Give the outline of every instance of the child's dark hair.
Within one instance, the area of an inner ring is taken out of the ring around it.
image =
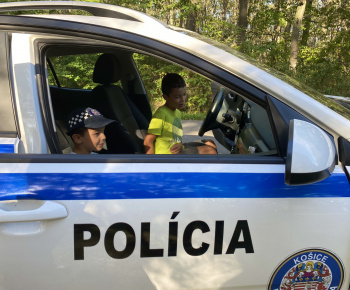
[[[69,136],[72,138],[73,135],[76,134],[83,136],[88,129],[89,128],[84,127],[80,127],[80,128],[73,129],[72,132],[69,133]]]
[[[175,73],[168,73],[163,77],[162,82],[161,89],[163,94],[168,95],[170,94],[172,89],[175,88],[179,88],[186,87],[186,84],[184,80],[179,74]]]

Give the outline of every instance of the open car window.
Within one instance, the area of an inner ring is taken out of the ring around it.
[[[106,143],[104,149],[98,153],[121,154],[144,153],[143,142],[153,113],[164,104],[160,87],[162,77],[169,72],[179,73],[185,80],[187,87],[187,103],[182,115],[182,126],[184,131],[183,142],[195,142],[204,138],[213,140],[217,146],[219,154],[238,154],[277,155],[276,146],[269,117],[266,109],[243,96],[211,80],[181,66],[156,57],[121,49],[96,49],[92,52],[87,48],[85,53],[83,48],[71,48],[71,55],[67,49],[55,47],[48,50],[46,55],[51,100],[59,147],[63,154],[72,153],[73,145],[71,138],[67,135],[66,120],[69,113],[78,107],[89,107],[99,110],[105,117],[118,121],[112,126],[106,126]]]

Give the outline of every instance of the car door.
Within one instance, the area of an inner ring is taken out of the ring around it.
[[[1,155],[1,243],[0,282],[3,289],[73,289],[102,287],[106,289],[218,289],[222,288],[241,289],[286,289],[297,284],[301,287],[322,286],[334,289],[346,288],[350,282],[344,271],[349,265],[349,233],[345,230],[349,222],[349,185],[345,173],[337,165],[331,176],[317,183],[297,186],[285,185],[286,162],[283,153],[276,156],[175,156],[116,155],[76,156],[57,154],[32,154],[13,154]],[[279,148],[288,143],[288,136],[279,133],[277,120],[287,119],[283,124],[300,114],[273,99],[257,88],[253,88],[216,66],[171,47],[140,37],[130,42],[123,38],[123,43],[133,49],[142,47],[147,52],[145,41],[163,57],[194,70],[225,86],[243,93],[257,103],[266,110]],[[43,102],[50,97],[43,81],[47,76],[40,69],[38,99],[43,117],[42,125],[49,150],[53,153],[56,147],[53,122],[49,106]],[[12,53],[12,64],[27,62],[37,65],[33,60],[41,58],[40,50],[33,49],[27,59],[18,59]],[[111,31],[102,31],[110,35],[110,41],[113,45],[120,40]],[[41,42],[34,38],[27,37],[34,47]],[[34,122],[19,126],[20,130],[30,127]],[[25,86],[36,86],[36,82],[28,81]],[[18,82],[20,75],[14,74],[13,82]]]

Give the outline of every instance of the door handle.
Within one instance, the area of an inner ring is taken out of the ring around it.
[[[68,215],[67,209],[61,204],[49,201],[46,201],[42,206],[37,209],[33,210],[21,211],[10,211],[0,210],[0,223],[17,222],[39,221],[61,219],[67,217]]]

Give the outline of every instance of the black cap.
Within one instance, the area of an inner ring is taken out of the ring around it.
[[[104,127],[113,122],[115,122],[115,120],[108,119],[103,116],[100,112],[95,109],[89,107],[87,108],[78,108],[75,110],[68,116],[66,124],[69,136],[73,130],[79,128],[84,128],[82,127],[88,128],[95,129]]]

